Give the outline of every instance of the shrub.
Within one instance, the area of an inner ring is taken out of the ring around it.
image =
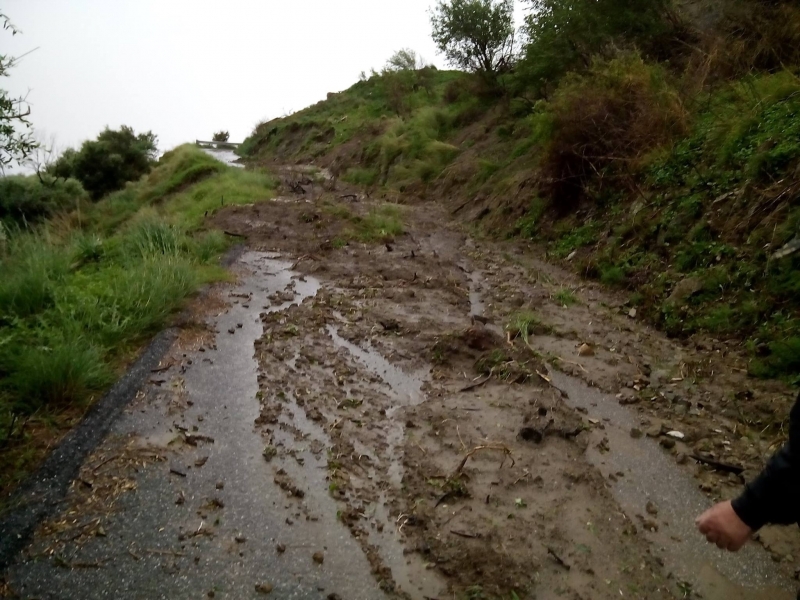
[[[84,142],[79,150],[68,150],[47,170],[50,175],[66,178],[73,177],[79,180],[93,199],[97,200],[109,193],[123,188],[126,182],[137,180],[150,171],[157,153],[157,138],[151,131],[137,135],[131,127],[123,126],[118,130],[106,129],[98,135],[97,139]]]
[[[542,104],[533,116],[533,136],[546,146],[541,164],[547,187],[555,208],[562,212],[572,209],[581,198],[591,195],[591,191],[601,191],[609,178],[628,175],[634,171],[639,160],[653,149],[668,143],[686,129],[686,113],[677,93],[668,83],[664,71],[659,67],[647,64],[637,55],[625,55],[609,61],[595,62],[587,74],[567,76],[550,101]],[[595,183],[597,190],[590,189]]]
[[[52,216],[59,211],[74,209],[79,202],[89,198],[80,183],[76,179],[58,180],[52,180],[48,177],[44,178],[45,184],[35,176],[18,176],[0,177],[0,221],[23,223],[34,223]]]
[[[671,18],[669,0],[527,0],[532,7],[525,21],[524,30],[530,42],[525,47],[522,58],[516,69],[516,83],[518,87],[533,87],[541,93],[547,92],[569,71],[584,71],[594,58],[621,48],[637,48],[661,53],[668,36],[675,33],[675,21]]]
[[[704,65],[702,70],[719,80],[725,80],[749,74],[755,71],[778,71],[789,65],[800,65],[800,9],[795,2],[777,1],[771,2],[726,2],[722,18],[707,42],[708,50],[702,58]]]

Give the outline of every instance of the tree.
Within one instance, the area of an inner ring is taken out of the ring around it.
[[[541,88],[556,83],[567,71],[587,69],[591,64],[592,57],[607,48],[616,49],[627,46],[634,46],[647,52],[650,47],[657,49],[664,46],[662,38],[673,26],[669,0],[524,0],[531,7],[524,26],[524,32],[529,40],[517,70],[519,78],[527,84]]]
[[[95,140],[84,142],[78,151],[70,149],[64,152],[49,172],[56,177],[73,177],[79,180],[87,192],[96,200],[111,192],[121,189],[129,181],[135,181],[150,171],[157,157],[157,136],[151,132],[136,134],[133,129],[127,126],[123,126],[118,130],[105,129]]]
[[[26,158],[38,146],[32,136],[31,124],[28,118],[30,114],[30,108],[23,97],[13,98],[4,90],[0,90],[0,171],[4,169],[13,162],[18,163]],[[9,77],[9,72],[18,62],[19,58],[4,55],[0,55],[0,77]],[[12,36],[19,33],[6,15],[0,13],[0,20],[4,31],[10,31]]]
[[[388,60],[384,71],[416,71],[425,68],[425,61],[413,50],[405,48],[394,53]]]
[[[229,132],[221,130],[221,131],[214,133],[213,136],[212,141],[217,142],[229,142]]]
[[[440,0],[431,14],[432,36],[440,52],[444,53],[449,63],[457,68],[482,74],[492,81],[496,80],[498,74],[509,68],[514,49],[513,0]]]

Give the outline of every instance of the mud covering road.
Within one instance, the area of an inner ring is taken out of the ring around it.
[[[779,442],[791,395],[781,385],[750,382],[742,373],[743,359],[717,340],[672,341],[640,324],[624,301],[537,260],[530,249],[471,238],[433,204],[400,206],[405,233],[381,243],[343,242],[355,215],[367,215],[378,201],[287,169],[284,195],[273,201],[220,211],[212,224],[246,239],[249,249],[234,267],[238,283],[218,286],[196,301],[195,315],[134,402],[74,480],[61,513],[41,525],[34,540],[4,576],[4,595],[23,598],[309,598],[332,599],[625,598],[790,599],[800,550],[795,528],[767,529],[740,555],[728,555],[705,545],[692,528],[695,515],[718,499],[735,495]],[[700,463],[694,457],[735,466],[736,475]]]

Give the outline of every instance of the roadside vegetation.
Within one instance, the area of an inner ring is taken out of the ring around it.
[[[625,1],[617,0],[526,0],[527,16],[517,31],[510,22],[514,2],[491,0],[443,0],[433,9],[432,37],[456,71],[439,71],[409,57],[408,49],[391,58],[382,72],[365,75],[350,89],[291,116],[258,125],[239,152],[251,159],[265,161],[310,161],[330,168],[344,180],[377,191],[446,200],[455,215],[497,235],[528,240],[585,275],[628,293],[639,314],[675,337],[703,333],[740,345],[749,355],[751,375],[800,381],[800,252],[800,207],[800,10],[793,2],[746,0]]]
[[[0,464],[0,493],[10,490],[42,457],[55,438],[66,431],[110,385],[149,337],[165,326],[184,302],[201,284],[227,277],[218,260],[229,244],[222,232],[203,229],[203,218],[223,205],[250,203],[272,197],[276,183],[266,174],[228,167],[195,147],[185,145],[165,154],[144,177],[125,183],[123,188],[94,203],[76,179],[60,180],[51,187],[35,176],[0,179],[0,188],[10,193],[3,200],[14,204],[14,210],[3,214],[0,244]],[[46,212],[34,201],[38,194],[48,197]]]

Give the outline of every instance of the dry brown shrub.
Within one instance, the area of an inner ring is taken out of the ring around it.
[[[561,212],[572,210],[582,198],[600,193],[612,179],[615,187],[625,184],[634,185],[631,175],[635,172],[642,158],[656,149],[668,144],[687,129],[687,114],[679,95],[668,82],[666,74],[660,67],[647,64],[637,55],[624,55],[613,60],[595,63],[587,74],[568,76],[539,115],[537,124],[538,136],[548,141],[541,165],[547,190],[555,208]]]

